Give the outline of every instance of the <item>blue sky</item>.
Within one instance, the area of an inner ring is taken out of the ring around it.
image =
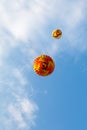
[[[5,0],[0,0],[0,69],[0,118],[0,130],[49,130],[87,130],[87,82],[87,32],[87,17],[86,19],[87,11],[87,0],[52,0],[54,1],[47,0],[41,1],[43,0],[8,0],[8,2]],[[54,59],[55,63],[55,69],[53,73],[49,76],[45,77],[41,77],[34,73],[33,68],[33,62],[36,57],[41,54],[45,54],[50,56]],[[60,39],[53,39],[51,35],[52,31],[57,28],[61,29],[63,34]]]

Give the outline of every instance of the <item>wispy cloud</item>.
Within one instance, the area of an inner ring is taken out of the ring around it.
[[[43,48],[44,52],[46,52],[43,45],[40,45],[41,38],[42,38],[45,45],[48,50],[49,46],[47,43],[50,43],[50,45],[53,41],[48,33],[50,30],[51,32],[53,28],[57,28],[58,27],[62,29],[63,33],[63,37],[65,37],[65,39],[69,40],[69,43],[67,43],[67,46],[71,47],[69,46],[75,47],[76,44],[77,46],[77,42],[73,45],[74,40],[78,39],[78,28],[80,34],[82,30],[82,28],[80,28],[82,21],[84,22],[86,6],[86,1],[73,1],[71,2],[67,0],[65,1],[58,1],[50,2],[50,7],[49,4],[49,0],[43,2],[38,0],[33,2],[29,1],[18,1],[12,2],[9,0],[7,5],[6,3],[2,1],[0,5],[1,7],[1,16],[0,23],[3,31],[3,28],[8,31],[11,36],[13,36],[14,40],[16,39],[15,43],[14,41],[13,43],[15,44],[13,45],[18,44],[19,40],[25,42],[26,42],[29,40],[31,40],[33,45],[33,47],[37,46],[36,50],[39,48]],[[61,50],[61,46],[60,44],[60,48]],[[75,35],[77,35],[77,37],[76,37]],[[80,45],[82,46],[81,43]],[[68,9],[67,7],[68,5]],[[11,43],[12,44],[12,40]],[[70,33],[71,32],[73,33]],[[45,43],[46,42],[46,45]]]
[[[23,76],[19,69],[18,70],[17,68],[13,70],[13,74],[14,76],[19,82],[21,86],[25,86],[27,83],[27,81]]]
[[[8,111],[11,117],[12,118],[9,120],[13,121],[11,120],[15,121],[14,120],[19,124],[19,127],[26,127],[26,124],[22,116],[22,114],[18,109],[13,106],[15,105],[11,105],[8,107]]]
[[[11,121],[11,123],[15,121],[15,122],[21,130],[21,128],[27,128],[25,129],[30,128],[31,128],[32,125],[35,125],[35,122],[34,121],[36,117],[35,115],[35,111],[39,109],[38,108],[36,104],[28,99],[21,99],[18,101],[18,105],[17,102],[14,104],[10,104],[8,107],[8,112],[10,115],[9,121],[10,119]],[[27,122],[28,120],[28,124]]]
[[[10,130],[15,128],[16,125],[17,127],[17,129],[29,129],[33,126],[35,125],[35,121],[37,116],[38,106],[33,100],[34,91],[30,84],[27,80],[26,77],[23,76],[23,73],[20,73],[20,70],[16,69],[15,68],[15,72],[11,74],[12,78],[7,78],[8,80],[6,83],[4,80],[0,82],[0,101],[2,105],[0,109],[1,109],[0,117],[0,123],[2,126],[0,125],[0,128]],[[7,128],[8,126],[8,129]]]

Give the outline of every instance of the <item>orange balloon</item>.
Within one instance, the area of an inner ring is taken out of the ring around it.
[[[59,39],[62,35],[62,31],[59,29],[55,29],[57,30],[53,30],[52,35],[54,38]]]
[[[53,59],[49,56],[45,55],[41,55],[37,57],[34,61],[33,68],[35,73],[36,73],[41,76],[47,76],[51,74],[54,70],[55,66]]]

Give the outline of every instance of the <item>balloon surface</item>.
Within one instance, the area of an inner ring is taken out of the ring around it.
[[[45,55],[41,55],[37,57],[34,61],[33,68],[35,73],[36,73],[41,76],[47,76],[51,74],[54,70],[55,66],[53,59],[49,56]]]
[[[54,38],[59,39],[62,35],[62,31],[59,29],[55,29],[57,30],[53,30],[52,35]]]

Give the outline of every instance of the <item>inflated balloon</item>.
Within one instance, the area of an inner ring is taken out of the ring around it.
[[[55,29],[57,30],[53,30],[52,35],[54,38],[59,39],[62,35],[62,31],[59,29]]]
[[[33,68],[35,72],[36,73],[41,76],[47,76],[51,74],[54,70],[55,66],[53,59],[49,56],[45,55],[41,55],[37,57],[34,61]]]

